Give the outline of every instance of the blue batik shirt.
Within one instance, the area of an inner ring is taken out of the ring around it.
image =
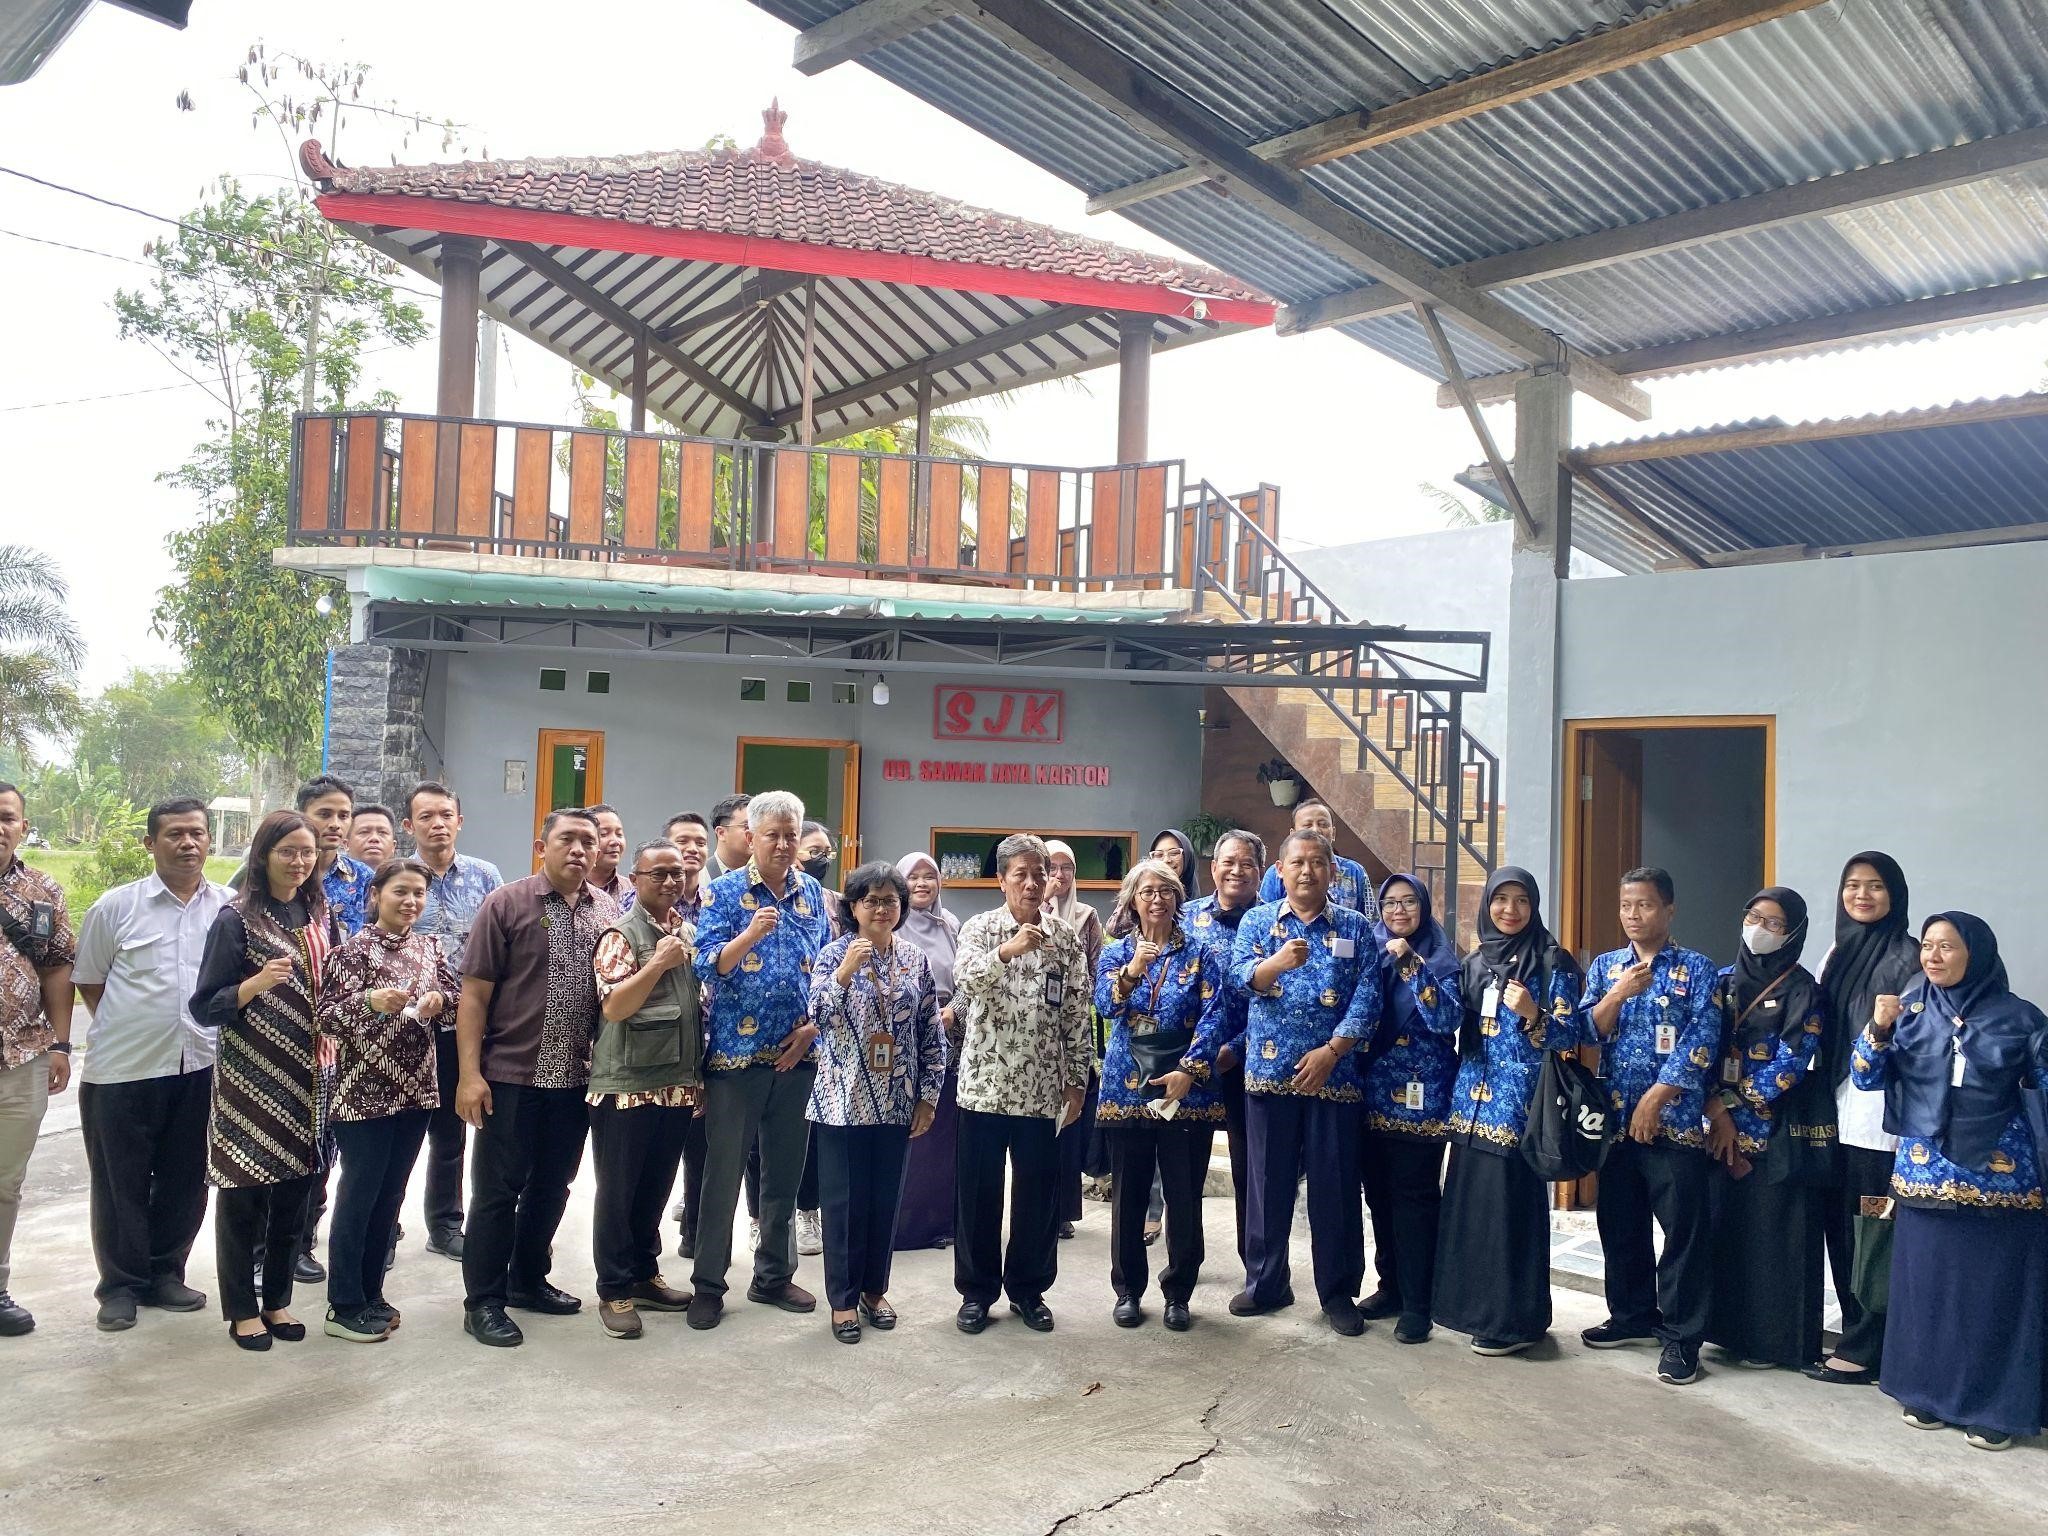
[[[1589,1031],[1580,1014],[1580,977],[1562,953],[1554,950],[1536,1001],[1539,1012],[1533,1023],[1513,1012],[1496,995],[1505,987],[1485,988],[1475,997],[1469,984],[1462,986],[1461,1009],[1476,1047],[1463,1054],[1452,1090],[1448,1129],[1450,1138],[1504,1154],[1518,1147],[1526,1131],[1530,1104],[1546,1054],[1568,1051],[1585,1042]],[[1490,1001],[1495,1005],[1490,1015],[1483,1010]]]
[[[1754,1006],[1758,1014],[1772,1019],[1772,1033],[1744,1047],[1733,1035],[1736,1011],[1732,1002],[1735,968],[1723,967],[1716,976],[1716,1006],[1726,1022],[1718,1077],[1722,1100],[1734,1125],[1738,1150],[1753,1159],[1763,1156],[1776,1124],[1775,1104],[1811,1070],[1824,1029],[1824,995],[1817,986],[1810,989],[1811,1003],[1795,1037],[1788,1040],[1779,1026],[1782,1000],[1775,996],[1762,997]]]
[[[2023,1106],[2008,1119],[1983,1170],[1950,1160],[1937,1137],[1907,1135],[1899,1138],[1890,1187],[1894,1196],[1918,1208],[1951,1207],[2040,1212],[2048,1202],[2040,1157]],[[1899,1052],[1896,1036],[1880,1044],[1867,1026],[1854,1045],[1851,1056],[1851,1077],[1858,1088],[1883,1092]]]
[[[322,887],[329,911],[345,937],[352,937],[366,926],[370,882],[376,872],[344,851],[337,853],[334,864],[322,878]]]
[[[1463,1012],[1455,956],[1447,954],[1443,965],[1433,968],[1411,953],[1398,964],[1381,949],[1378,959],[1384,1011],[1380,1035],[1389,1042],[1368,1059],[1362,1075],[1367,1129],[1373,1132],[1432,1138],[1445,1136],[1458,1060],[1456,1039]]]
[[[1213,1064],[1216,1048],[1222,1043],[1227,1003],[1223,964],[1217,952],[1178,929],[1128,997],[1118,1001],[1115,974],[1129,963],[1140,936],[1136,931],[1106,945],[1098,963],[1094,1000],[1095,1012],[1111,1030],[1100,1077],[1097,1122],[1157,1118],[1149,1112],[1161,1100],[1146,1097],[1147,1076],[1133,1059],[1132,1033],[1190,1030],[1196,1033],[1182,1060],[1198,1083],[1182,1101],[1174,1121],[1223,1123],[1224,1107],[1214,1088]]]
[[[800,869],[792,869],[781,896],[769,889],[753,862],[713,881],[698,932],[693,970],[711,991],[705,1070],[727,1071],[775,1061],[791,1033],[804,1022],[810,993],[811,966],[829,938],[821,887]],[[724,945],[745,930],[764,903],[780,910],[779,926],[753,947],[731,972],[721,975],[716,964]]]
[[[1224,911],[1213,894],[1195,900],[1182,909],[1181,924],[1197,944],[1214,953],[1218,961],[1224,1005],[1217,1022],[1217,1048],[1229,1047],[1241,1068],[1248,996],[1232,977],[1232,955],[1238,928],[1252,907]],[[1209,1059],[1213,1067],[1214,1052]]]
[[[446,873],[429,876],[426,897],[413,931],[437,938],[458,975],[462,974],[462,964],[468,937],[485,898],[504,883],[499,869],[492,862],[456,853]],[[450,1011],[444,1011],[443,1028],[453,1028]]]
[[[1333,876],[1328,895],[1330,903],[1361,912],[1370,921],[1377,920],[1380,915],[1376,893],[1362,865],[1344,856],[1335,856]],[[1266,903],[1283,901],[1286,894],[1279,867],[1277,863],[1270,865],[1262,878],[1258,893],[1259,902]]]
[[[1664,1108],[1654,1140],[1687,1147],[1704,1147],[1705,1096],[1720,1046],[1721,1014],[1715,998],[1717,968],[1707,956],[1667,942],[1652,960],[1652,980],[1642,993],[1623,1002],[1615,1034],[1601,1042],[1601,1073],[1609,1085],[1611,1104],[1625,1127],[1646,1091],[1658,1083],[1679,1088],[1679,1096]],[[1595,1006],[1637,961],[1632,946],[1599,955],[1589,967],[1581,1008],[1588,1041],[1599,1038],[1591,1017]]]
[[[1338,1062],[1317,1097],[1354,1104],[1362,1098],[1359,1047],[1370,1041],[1381,1017],[1381,990],[1373,936],[1368,918],[1354,909],[1331,904],[1306,923],[1282,901],[1256,906],[1241,922],[1233,950],[1231,979],[1248,993],[1244,1054],[1247,1092],[1285,1094],[1295,1092],[1292,1081],[1300,1057],[1340,1036],[1357,1042]],[[1278,977],[1273,995],[1251,992],[1253,974],[1260,964],[1297,936],[1308,941],[1307,963]]]

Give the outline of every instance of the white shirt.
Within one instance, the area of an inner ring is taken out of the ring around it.
[[[1836,1090],[1839,1141],[1844,1145],[1888,1153],[1897,1151],[1898,1138],[1887,1133],[1883,1126],[1885,1095],[1880,1091],[1863,1089],[1856,1086],[1852,1077],[1845,1076]],[[1823,973],[1834,949],[1831,945],[1815,975]],[[1849,1033],[1851,1046],[1863,1025],[1856,1023]]]
[[[215,1030],[193,1019],[188,1002],[196,988],[206,941],[219,909],[234,896],[228,888],[204,880],[189,901],[181,903],[154,872],[143,879],[108,890],[88,911],[79,935],[73,982],[105,987],[86,1034],[82,1082],[98,1084],[118,1083],[204,1070],[215,1064]]]

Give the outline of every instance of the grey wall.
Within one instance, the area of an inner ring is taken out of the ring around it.
[[[1736,915],[1763,882],[1764,802],[1764,734],[1763,730],[1650,730],[1639,734],[1643,746],[1641,847],[1644,863],[1665,868],[1672,875],[1678,894],[1677,940],[1726,964],[1732,963],[1740,940]]]
[[[944,683],[990,686],[998,675],[891,675],[892,704],[876,708],[863,681],[851,706],[830,703],[831,685],[849,676],[835,669],[760,668],[583,656],[564,651],[449,653],[437,659],[438,742],[465,812],[464,850],[497,861],[509,874],[530,867],[538,731],[543,728],[590,728],[605,731],[604,797],[619,808],[633,842],[657,835],[666,816],[685,808],[703,812],[733,788],[738,737],[854,739],[862,745],[861,828],[864,856],[891,859],[928,847],[934,825],[1136,831],[1141,840],[1199,808],[1201,689],[1116,683],[1066,683],[1065,743],[1055,747],[933,741],[932,688]],[[887,758],[929,758],[1108,764],[1109,788],[1006,786],[884,781]],[[993,891],[957,891],[947,905],[962,916],[996,905]],[[540,693],[536,677],[543,666],[569,667],[571,692]],[[514,796],[503,792],[506,759],[528,763],[527,788]],[[739,696],[742,673],[768,680],[768,701],[743,703]],[[609,695],[583,693],[583,674],[594,667],[613,673]],[[791,678],[811,681],[813,703],[787,704],[784,683]],[[1090,895],[1106,913],[1107,895]]]
[[[2048,708],[2043,708],[2042,665],[2048,654],[2048,544],[2039,543],[1569,582],[1564,591],[1560,711],[1565,719],[1692,714],[1776,715],[1776,879],[1806,894],[1818,917],[1807,957],[1819,961],[1841,864],[1852,851],[1876,846],[1899,858],[1911,882],[1913,918],[1950,906],[1976,912],[2000,930],[2015,987],[2037,999],[2048,999],[2048,951],[2026,939],[2024,922],[2038,903],[2037,856],[2048,836],[2039,766],[2048,754]]]

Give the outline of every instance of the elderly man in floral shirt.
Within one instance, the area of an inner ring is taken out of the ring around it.
[[[960,931],[955,972],[955,1007],[965,1019],[959,1067],[955,1284],[963,1299],[956,1322],[964,1333],[982,1332],[998,1293],[1008,1294],[1011,1310],[1037,1332],[1051,1331],[1054,1318],[1044,1299],[1057,1270],[1058,1130],[1079,1116],[1091,1065],[1089,1018],[1092,980],[1080,932],[1044,908],[1048,848],[1037,836],[1016,833],[998,845],[997,864],[1006,906],[968,919]],[[1011,1176],[1010,1236],[1006,1251],[1001,1243],[1005,1157]]]

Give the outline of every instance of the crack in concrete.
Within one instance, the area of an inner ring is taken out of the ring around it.
[[[1217,1396],[1199,1418],[1198,1425],[1211,1436],[1207,1447],[1138,1487],[1130,1489],[1094,1506],[1068,1513],[1048,1527],[1045,1536],[1054,1536],[1077,1520],[1112,1509],[1132,1499],[1151,1493],[1216,1452],[1221,1446],[1220,1433],[1213,1428],[1210,1421],[1220,1408],[1227,1389]]]

